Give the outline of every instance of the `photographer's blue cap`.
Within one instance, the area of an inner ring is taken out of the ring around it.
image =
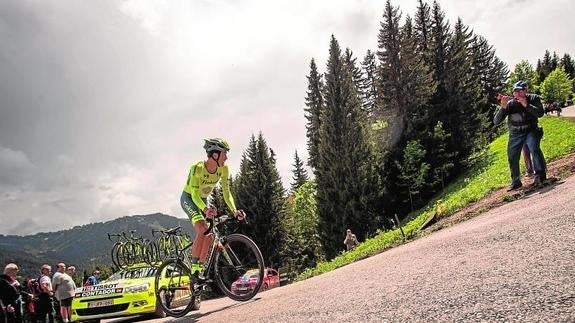
[[[513,91],[521,90],[525,90],[527,87],[527,83],[525,81],[521,80],[517,82],[516,82],[513,87]]]

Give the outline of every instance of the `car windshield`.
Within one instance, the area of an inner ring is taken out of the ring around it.
[[[247,271],[242,277],[243,280],[254,278],[252,279],[257,279],[258,277],[257,271]]]
[[[125,270],[121,270],[115,273],[108,278],[107,281],[113,281],[121,279],[129,279],[149,277],[154,277],[156,272],[156,268],[150,267],[143,267],[141,268],[137,268]]]

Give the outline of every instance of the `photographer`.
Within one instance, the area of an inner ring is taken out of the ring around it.
[[[533,166],[535,173],[534,184],[538,185],[546,180],[546,163],[542,152],[539,145],[543,135],[543,129],[538,126],[538,118],[544,116],[544,110],[539,95],[527,93],[527,83],[524,81],[519,81],[514,84],[513,91],[513,97],[498,95],[501,106],[494,118],[494,124],[498,125],[507,117],[508,121],[509,137],[507,152],[512,181],[508,191],[514,190],[522,187],[522,183],[520,179],[519,160],[521,151],[524,144],[526,144],[531,152],[533,159]]]

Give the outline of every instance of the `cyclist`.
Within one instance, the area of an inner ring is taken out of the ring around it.
[[[194,163],[190,168],[186,184],[183,191],[180,202],[182,207],[187,214],[191,221],[196,233],[192,247],[192,273],[200,273],[202,265],[206,258],[210,246],[213,242],[213,236],[203,234],[208,228],[205,217],[213,217],[218,214],[216,209],[207,205],[207,200],[214,187],[221,179],[221,185],[225,202],[228,207],[237,219],[241,220],[245,218],[245,213],[241,210],[237,210],[229,186],[229,171],[225,163],[230,146],[226,141],[220,138],[211,138],[209,139],[204,139],[204,148],[207,154],[207,160]]]

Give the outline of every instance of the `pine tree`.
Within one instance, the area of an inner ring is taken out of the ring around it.
[[[538,62],[536,72],[538,73],[539,79],[539,84],[541,84],[549,74],[553,70],[552,67],[553,64],[551,55],[548,49],[546,51],[542,60],[538,60]]]
[[[256,138],[252,135],[247,149],[244,153],[240,165],[240,172],[235,181],[234,187],[237,207],[244,210],[248,216],[249,224],[243,227],[244,231],[256,242],[263,254],[266,264],[273,265],[281,264],[284,256],[279,252],[284,242],[286,233],[282,221],[284,214],[284,191],[276,164],[273,151],[267,145],[262,133]]]
[[[551,59],[550,70],[553,71],[558,67],[560,63],[560,59],[556,52],[554,51],[552,56]]]
[[[427,64],[422,52],[417,51],[418,46],[413,36],[414,31],[411,18],[407,16],[404,24],[401,29],[400,54],[400,78],[399,83],[403,92],[404,99],[407,129],[406,138],[422,138],[427,134],[430,122],[430,102],[436,87],[431,69]]]
[[[377,55],[379,62],[378,77],[379,81],[378,86],[378,97],[382,101],[378,105],[379,110],[376,113],[378,118],[385,120],[388,124],[384,138],[382,138],[382,144],[389,149],[398,143],[406,126],[406,113],[404,109],[406,96],[402,90],[401,77],[401,65],[400,60],[401,38],[399,25],[400,15],[397,8],[393,7],[389,0],[386,3],[378,37],[378,48]]]
[[[481,93],[481,97],[476,107],[486,119],[479,121],[484,124],[483,128],[487,129],[491,126],[495,110],[493,106],[498,103],[496,99],[497,94],[502,92],[508,75],[508,70],[506,64],[495,55],[495,51],[485,38],[479,35],[475,35],[472,43],[471,50],[472,54],[471,59],[471,64],[473,79],[477,80],[480,85]],[[488,130],[478,134],[485,136],[487,141],[491,141],[497,134],[493,132],[484,133]]]
[[[362,80],[365,78],[361,69],[357,64],[357,59],[353,56],[353,52],[347,47],[344,54],[344,61],[347,67],[351,72],[353,83],[361,96],[365,91]]]
[[[472,53],[470,49],[473,39],[473,35],[460,19],[458,19],[449,42],[449,52],[446,67],[446,96],[444,100],[444,113],[439,119],[443,124],[445,131],[452,135],[447,150],[454,152],[458,152],[459,156],[469,156],[486,144],[481,135],[485,129],[481,128],[485,125],[479,121],[486,119],[481,110],[476,109],[476,104],[480,100],[481,92],[480,84],[475,77],[472,67]],[[457,166],[465,165],[465,160],[458,159]]]
[[[562,58],[560,64],[560,66],[562,66],[564,70],[571,79],[574,80],[574,83],[572,84],[572,88],[575,93],[575,90],[575,60],[572,59],[570,55],[566,53]]]
[[[373,190],[371,183],[378,182],[376,174],[371,173],[373,160],[372,149],[369,143],[369,137],[366,124],[367,118],[362,108],[358,92],[353,81],[352,72],[341,53],[337,40],[332,35],[324,87],[325,108],[322,114],[322,122],[320,130],[319,160],[316,174],[318,211],[320,232],[326,256],[330,259],[338,253],[343,248],[340,237],[346,227],[351,226],[359,228],[358,237],[365,236],[373,226],[372,219],[377,219],[373,206],[377,190]]]
[[[291,191],[294,192],[300,187],[307,182],[308,178],[307,172],[304,167],[303,161],[300,159],[296,149],[294,157],[293,172],[293,178],[292,176],[293,181],[291,185]]]
[[[414,20],[414,30],[413,34],[415,41],[416,46],[416,50],[423,55],[425,63],[430,66],[434,65],[433,64],[432,56],[430,51],[431,45],[431,11],[429,5],[421,0],[418,0],[418,4]]]
[[[405,143],[411,139],[429,136],[430,102],[435,89],[435,83],[431,69],[426,63],[423,53],[417,50],[418,46],[413,35],[414,29],[408,16],[403,27],[399,27],[400,13],[387,1],[378,38],[379,74],[381,95],[384,99],[380,108],[388,123],[387,134],[382,144],[389,150],[383,162],[383,168],[382,177],[387,186],[386,190],[396,195],[401,194],[401,190],[396,188],[398,170],[395,161],[400,159]],[[400,196],[396,198],[390,196],[391,200],[403,200]]]
[[[431,168],[433,169],[433,179],[432,185],[440,183],[441,185],[441,189],[445,189],[445,182],[449,177],[450,173],[455,166],[453,161],[456,155],[456,152],[451,152],[447,150],[447,141],[448,143],[451,135],[444,131],[442,123],[438,122],[433,130],[432,143],[430,153],[431,156],[433,156]]]
[[[569,75],[570,78],[575,79],[575,62],[571,57],[569,54],[565,53],[560,62],[560,64],[563,68],[565,72]]]
[[[430,169],[430,165],[425,160],[425,155],[426,153],[423,147],[416,139],[408,142],[403,152],[403,158],[401,162],[396,162],[398,168],[400,172],[399,178],[400,182],[400,186],[405,188],[408,194],[412,212],[414,209],[414,197],[419,194],[421,189],[426,185],[426,180],[428,177],[428,173]]]
[[[307,126],[306,124],[308,144],[307,146],[309,155],[308,164],[315,171],[318,166],[317,155],[320,137],[319,133],[321,125],[321,119],[320,117],[323,109],[324,103],[322,95],[323,89],[323,84],[322,77],[318,72],[315,62],[312,58],[310,65],[310,74],[308,77],[308,89],[306,99],[306,103],[305,116],[307,120]]]
[[[446,85],[447,71],[446,64],[448,60],[448,48],[451,36],[449,29],[449,25],[445,18],[445,15],[437,1],[434,1],[431,13],[432,28],[431,29],[431,40],[430,53],[432,56],[434,74],[434,78],[437,83],[437,89],[435,97],[436,106],[434,109],[441,116],[447,108],[444,103],[447,94]]]
[[[367,50],[367,52],[362,63],[362,67],[365,72],[363,75],[362,83],[363,95],[362,99],[363,107],[369,117],[371,122],[373,122],[373,114],[377,109],[377,71],[376,56],[371,50]]]
[[[212,193],[210,195],[210,205],[216,208],[217,208],[218,214],[219,215],[228,214],[231,212],[227,206],[223,197],[223,191],[220,185],[217,185],[214,189]],[[233,187],[233,184],[229,186]]]

